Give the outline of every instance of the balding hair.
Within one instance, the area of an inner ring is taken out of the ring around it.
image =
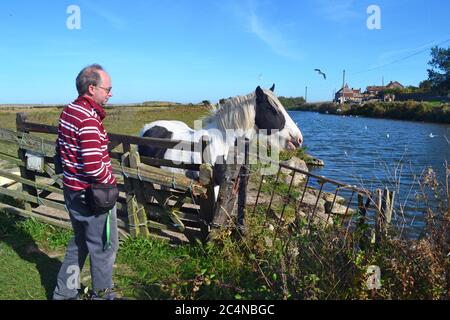
[[[92,64],[82,69],[78,75],[76,79],[76,85],[78,93],[81,96],[87,93],[88,91],[89,86],[92,85],[97,86],[101,84],[101,79],[100,75],[98,71],[104,71],[103,67],[98,64]]]

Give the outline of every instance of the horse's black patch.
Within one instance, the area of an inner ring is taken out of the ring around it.
[[[286,121],[284,116],[282,112],[276,107],[270,104],[267,96],[262,89],[258,86],[256,89],[256,111],[255,120],[256,126],[260,129],[266,129],[268,134],[270,135],[272,130],[276,130],[281,131],[285,126]]]
[[[142,146],[138,145],[138,151],[140,155],[159,159],[163,159],[164,155],[167,150],[166,148],[162,148],[146,146]],[[168,139],[172,139],[173,133],[165,128],[160,126],[155,126],[144,132],[143,137],[162,138]]]

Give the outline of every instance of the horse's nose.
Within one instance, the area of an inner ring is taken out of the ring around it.
[[[291,135],[291,142],[296,148],[300,148],[302,146],[303,138],[301,135],[297,137],[295,137]]]

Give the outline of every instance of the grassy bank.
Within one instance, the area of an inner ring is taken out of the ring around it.
[[[242,239],[231,228],[221,231],[213,242],[174,246],[165,241],[154,239],[129,239],[121,243],[114,270],[114,281],[127,297],[138,299],[365,299],[448,299],[449,282],[448,257],[448,231],[450,218],[448,212],[429,212],[429,224],[422,238],[416,241],[399,240],[395,234],[378,246],[368,243],[362,245],[362,234],[351,234],[344,238],[345,227],[337,221],[334,226],[326,229],[316,226],[305,233],[307,221],[303,219],[283,223],[278,231],[276,217],[265,217],[265,208],[259,207],[254,215],[251,209],[247,214],[248,234]],[[45,299],[50,297],[70,233],[38,222],[0,214],[0,299]],[[377,290],[367,290],[368,268],[373,264],[381,269],[381,288]],[[87,265],[81,276],[83,285],[91,286]]]
[[[402,120],[419,121],[439,123],[450,123],[450,105],[430,102],[420,102],[409,101],[405,102],[388,102],[384,103],[380,102],[372,103],[366,103],[362,105],[352,104],[337,105],[333,103],[296,105],[289,110],[293,111],[297,110],[302,111],[312,111],[324,113],[352,116],[361,116],[377,118],[385,118]]]

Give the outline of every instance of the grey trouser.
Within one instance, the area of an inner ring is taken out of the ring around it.
[[[104,249],[106,241],[106,226],[107,214],[96,215],[92,215],[85,201],[84,192],[78,192],[69,190],[64,187],[64,193],[65,203],[73,226],[74,236],[70,241],[66,251],[64,261],[58,274],[56,287],[53,294],[53,299],[59,300],[64,299],[68,299],[76,297],[80,286],[80,274],[89,253],[90,257],[90,269],[93,287],[95,291],[113,287],[112,278],[113,265],[115,261],[118,244],[116,206],[111,210],[110,225],[110,231],[111,247]]]

